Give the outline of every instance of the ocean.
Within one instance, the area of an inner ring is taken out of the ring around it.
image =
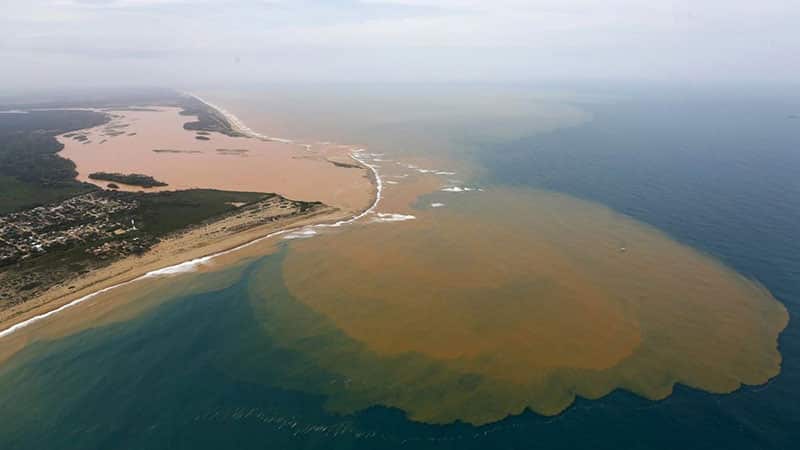
[[[792,448],[800,434],[800,339],[794,318],[800,306],[800,247],[795,230],[800,221],[800,97],[790,91],[659,86],[619,87],[423,86],[254,87],[202,93],[260,132],[290,138],[314,138],[363,145],[388,185],[377,215],[355,225],[289,241],[214,271],[159,279],[140,291],[128,293],[132,311],[111,321],[87,324],[58,338],[43,337],[0,366],[0,447],[5,448],[632,448]]]

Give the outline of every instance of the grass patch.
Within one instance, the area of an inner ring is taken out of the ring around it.
[[[141,231],[154,236],[162,236],[188,226],[209,220],[237,209],[232,203],[243,203],[247,204],[267,199],[275,195],[270,194],[251,192],[238,192],[202,189],[164,192],[140,195],[136,198],[141,203],[135,214],[137,226]]]
[[[14,177],[4,175],[0,175],[0,215],[64,200],[74,196],[92,191],[95,187],[81,183],[70,183],[62,185],[51,185],[47,186],[32,182],[22,181]]]

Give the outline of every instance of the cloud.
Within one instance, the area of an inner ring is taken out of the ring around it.
[[[688,1],[590,0],[263,0],[259,2],[239,0],[216,1],[164,0],[32,0],[11,2],[0,19],[0,57],[15,57],[17,61],[37,60],[39,66],[78,57],[87,66],[115,60],[162,62],[152,73],[153,78],[180,71],[184,76],[196,76],[199,69],[209,78],[231,76],[228,69],[203,65],[208,61],[227,61],[238,55],[253,76],[269,79],[314,79],[318,81],[518,80],[572,77],[672,79],[791,79],[800,67],[796,54],[800,51],[800,2],[727,0]],[[43,61],[35,55],[45,55],[53,60]],[[120,75],[131,67],[119,66]],[[19,66],[13,73],[25,73]]]

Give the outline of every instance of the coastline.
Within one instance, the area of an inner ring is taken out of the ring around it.
[[[258,226],[212,238],[208,237],[208,227],[226,229],[230,217],[221,219],[203,227],[194,227],[176,236],[165,239],[143,255],[124,258],[89,274],[72,280],[64,285],[53,287],[37,298],[0,313],[0,339],[7,337],[28,326],[66,310],[111,290],[153,277],[166,276],[194,270],[218,257],[229,254],[274,237],[295,232],[300,233],[299,237],[317,234],[312,228],[334,228],[355,222],[373,212],[382,198],[383,184],[376,166],[368,163],[358,156],[364,149],[353,149],[349,156],[368,171],[374,190],[373,199],[367,207],[359,211],[345,211],[327,206],[323,210],[266,225]],[[235,131],[251,138],[289,143],[295,143],[290,140],[267,137],[252,130],[233,114],[193,94],[183,94],[193,97],[226,118]]]

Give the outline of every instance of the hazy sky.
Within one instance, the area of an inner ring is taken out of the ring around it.
[[[517,81],[551,79],[627,79],[703,81],[726,80],[797,81],[800,76],[800,0],[307,0],[199,1],[177,0],[0,0],[0,82],[7,87],[86,83],[194,85],[200,83],[295,81]]]

